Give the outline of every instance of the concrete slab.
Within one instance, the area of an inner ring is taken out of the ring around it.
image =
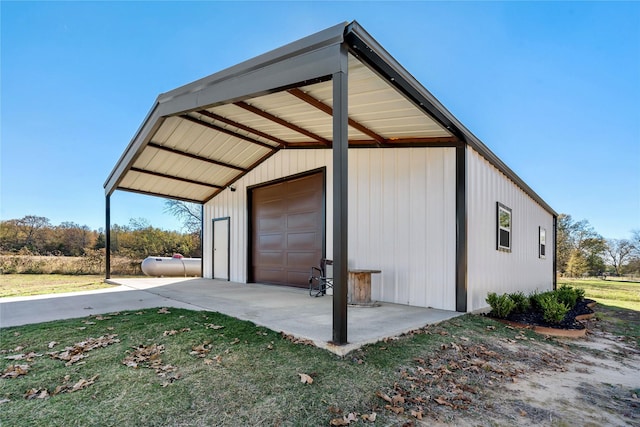
[[[372,343],[460,315],[456,312],[383,303],[376,307],[348,307],[348,345],[336,346],[330,343],[332,336],[332,296],[310,297],[307,290],[287,287],[253,284],[246,284],[199,278],[138,278],[133,279],[113,279],[108,282],[119,285],[113,288],[78,293],[16,298],[0,298],[0,327],[5,327],[119,311],[165,306],[219,312],[303,339],[311,340],[318,347],[343,355],[368,343]]]

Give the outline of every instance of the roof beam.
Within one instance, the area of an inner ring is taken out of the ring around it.
[[[275,150],[278,148],[247,136],[232,131],[208,122],[203,121],[191,116],[184,114],[186,115],[179,115],[178,117],[217,131],[246,141],[263,147],[271,150]]]
[[[294,131],[309,137],[321,143],[326,146],[330,146],[332,142],[316,134],[289,122],[251,105],[246,103],[242,101],[240,101],[233,104],[237,106],[253,113],[287,128]]]
[[[388,139],[383,145],[374,140],[362,139],[353,139],[349,140],[349,146],[353,148],[362,147],[376,147],[383,148],[406,147],[427,147],[431,146],[436,147],[445,147],[449,146],[454,147],[461,143],[457,137],[454,136],[450,137],[409,137]],[[288,148],[292,149],[305,148],[319,148],[318,142],[313,141],[302,141],[289,144]]]
[[[222,186],[189,179],[175,176],[147,170],[135,167],[133,167],[129,170],[136,172],[150,175],[158,177],[163,178],[174,180],[186,183],[199,185],[218,189],[223,188]]]
[[[247,171],[244,168],[215,160],[197,155],[157,144],[158,143],[148,142],[147,146],[174,154],[182,156],[220,166],[237,170],[243,172]]]
[[[297,88],[288,90],[288,93],[313,106],[331,116],[333,115],[333,108],[319,100]],[[385,138],[353,119],[349,118],[348,123],[349,126],[369,136],[380,145],[386,143]]]
[[[286,147],[289,143],[283,140],[266,133],[250,127],[238,122],[236,122],[227,118],[211,112],[207,110],[200,110],[196,112],[212,119],[216,120],[238,128],[272,141],[279,144],[281,148]]]
[[[124,191],[145,195],[149,195],[157,197],[165,198],[183,201],[198,204],[202,204],[204,201],[200,200],[188,198],[167,194],[163,194],[145,190],[141,190],[119,186],[114,189]]]

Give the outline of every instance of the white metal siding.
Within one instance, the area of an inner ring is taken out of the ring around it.
[[[469,146],[467,152],[467,191],[468,277],[468,311],[487,307],[485,299],[488,292],[503,293],[521,291],[527,294],[535,290],[551,290],[553,281],[553,249],[555,245],[553,239],[553,216]],[[504,252],[496,250],[496,205],[497,201],[512,209],[511,252]],[[547,257],[541,260],[538,255],[539,226],[546,229]]]
[[[383,270],[381,275],[373,275],[372,297],[376,300],[444,309],[455,309],[455,148],[408,148],[404,149],[349,149],[349,268],[367,268]],[[248,224],[246,187],[326,166],[326,231],[326,256],[332,258],[332,150],[319,150],[282,150],[236,183],[237,192],[225,191],[205,205],[204,252],[204,277],[211,277],[211,219],[220,217],[231,216],[231,281],[247,282],[247,260]]]

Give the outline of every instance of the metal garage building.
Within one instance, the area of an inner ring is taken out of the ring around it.
[[[116,189],[203,203],[203,277],[306,287],[309,269],[322,257],[335,259],[334,342],[346,343],[346,285],[348,269],[373,268],[383,271],[373,283],[372,298],[381,301],[467,312],[484,307],[487,292],[547,290],[555,286],[555,212],[384,50],[357,22],[340,24],[160,96],[106,181],[107,219],[111,195]]]

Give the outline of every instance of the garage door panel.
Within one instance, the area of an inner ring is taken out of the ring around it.
[[[314,211],[317,207],[316,203],[317,203],[314,192],[310,192],[306,192],[301,194],[297,194],[291,195],[288,199],[288,213],[299,212],[305,212]]]
[[[286,200],[282,199],[268,199],[270,200],[257,201],[260,205],[261,209],[260,217],[269,217],[280,216],[283,210],[286,209]]]
[[[290,271],[290,269],[287,273],[287,283],[290,284],[296,284],[300,283],[304,284],[300,287],[308,287],[309,271],[304,272],[300,271]]]
[[[302,232],[298,233],[287,233],[287,250],[298,250],[305,251],[309,249],[310,247],[314,247],[316,242],[319,238],[318,234],[314,232]]]
[[[282,266],[282,262],[284,255],[284,251],[260,251],[255,261],[257,265],[274,267],[272,266]]]
[[[257,220],[257,231],[261,233],[278,232],[284,232],[285,226],[282,216],[278,216],[276,217],[262,217]]]
[[[314,250],[313,252],[288,252],[286,259],[286,265],[291,268],[298,268],[302,266],[306,266],[306,269],[302,269],[308,274],[312,266],[318,266],[320,259],[315,257],[317,255]]]
[[[316,230],[317,224],[319,220],[318,213],[314,211],[300,213],[287,215],[286,224],[288,230]]]
[[[284,242],[284,236],[281,232],[276,234],[263,234],[259,236],[258,245],[257,249],[262,252],[263,251],[270,251],[278,249],[282,249],[285,247]]]
[[[256,188],[251,191],[252,210],[251,214],[252,228],[252,278],[255,282],[270,283],[307,287],[310,267],[318,264],[323,252],[324,218],[324,174],[320,172],[291,180]]]
[[[284,272],[283,274],[284,268],[276,269],[260,268],[256,270],[256,276],[255,280],[258,282],[269,283],[284,284],[282,279]]]

